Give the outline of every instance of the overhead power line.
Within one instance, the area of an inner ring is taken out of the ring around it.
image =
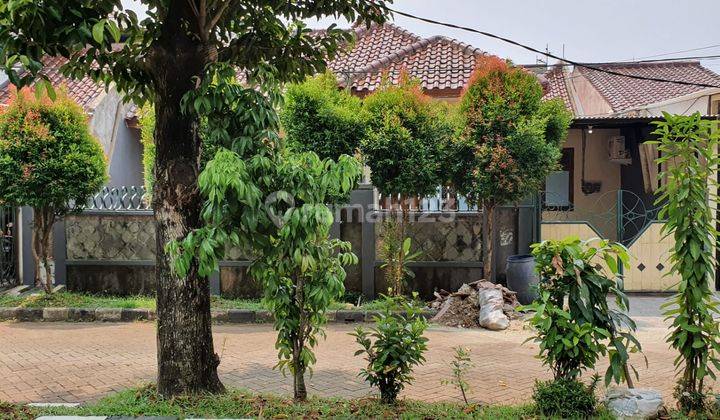
[[[571,65],[585,68],[617,76],[641,80],[676,84],[709,88],[720,88],[720,86],[710,84],[660,78],[632,75],[598,67],[588,64],[560,57],[546,51],[542,51],[513,40],[491,33],[473,28],[435,20],[414,15],[387,7],[388,10],[398,15],[432,24],[461,30],[478,34],[495,39],[517,46],[535,53],[543,55],[571,64]]]
[[[711,45],[703,47],[689,49],[672,52],[657,54],[641,57],[638,59],[652,58],[683,53],[703,50],[715,48],[720,47],[720,44],[713,44],[715,45]]]

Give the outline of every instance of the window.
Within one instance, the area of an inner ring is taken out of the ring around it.
[[[563,148],[560,163],[560,170],[553,172],[547,176],[545,186],[544,207],[560,210],[568,210],[572,207],[574,199],[573,189],[574,183],[573,163],[574,161],[574,148]]]

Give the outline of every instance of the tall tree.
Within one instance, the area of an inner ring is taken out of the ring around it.
[[[492,268],[494,220],[495,209],[499,205],[519,200],[539,189],[548,174],[556,168],[560,153],[559,146],[566,136],[571,117],[560,100],[542,101],[542,87],[534,75],[497,57],[489,56],[481,58],[461,99],[460,110],[464,123],[464,130],[461,136],[450,143],[446,149],[449,154],[447,159],[455,188],[483,211],[483,269],[485,278],[492,282],[494,275]]]
[[[158,243],[156,268],[158,311],[158,390],[163,395],[221,391],[223,387],[217,374],[218,359],[212,343],[209,289],[206,275],[201,275],[196,260],[191,261],[183,277],[174,272],[164,244],[182,239],[201,224],[200,215],[203,200],[197,186],[201,152],[200,124],[203,113],[214,110],[210,99],[196,94],[201,86],[214,87],[206,81],[216,64],[243,69],[244,77],[250,85],[271,79],[275,81],[299,81],[307,75],[325,70],[325,59],[333,56],[344,43],[350,40],[351,34],[331,26],[325,31],[311,32],[301,20],[339,15],[350,21],[383,22],[386,17],[385,0],[339,0],[300,2],[273,0],[142,0],[148,16],[140,21],[133,11],[124,9],[121,0],[51,0],[40,2],[9,0],[0,3],[0,59],[12,83],[21,87],[38,79],[44,87],[49,85],[42,71],[42,59],[46,55],[66,57],[68,61],[60,70],[65,74],[77,78],[88,76],[109,86],[113,85],[129,99],[141,104],[148,100],[154,104],[156,125],[154,136],[156,151],[152,205],[154,209]],[[235,101],[251,100],[250,95],[240,95]],[[239,90],[227,90],[228,95],[239,94]]]

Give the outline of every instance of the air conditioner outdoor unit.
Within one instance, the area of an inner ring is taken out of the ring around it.
[[[626,149],[624,136],[613,136],[609,138],[609,160],[614,163],[625,165],[630,165],[632,162],[629,151]]]

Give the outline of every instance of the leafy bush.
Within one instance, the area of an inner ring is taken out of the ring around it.
[[[280,116],[283,128],[287,136],[289,147],[299,151],[313,151],[321,157],[336,160],[343,154],[352,156],[356,153],[361,141],[365,137],[366,123],[360,99],[339,88],[335,76],[328,72],[321,75],[309,78],[302,83],[289,85],[286,91],[284,104]]]
[[[482,211],[483,223],[483,267],[485,279],[492,281],[494,210],[499,205],[519,200],[537,191],[543,184],[547,176],[557,165],[560,154],[559,144],[565,139],[572,116],[560,101],[542,102],[542,87],[534,75],[499,58],[488,56],[480,60],[461,99],[460,111],[464,124],[462,135],[445,146],[447,174],[458,192],[467,197],[470,203],[477,204]]]
[[[716,123],[702,119],[698,112],[690,116],[664,114],[665,120],[653,123],[658,127],[652,134],[659,136],[658,147],[661,158],[656,162],[668,165],[668,169],[661,173],[662,182],[656,204],[664,204],[658,216],[667,220],[661,231],[666,235],[672,235],[675,245],[670,252],[671,272],[681,277],[677,293],[664,305],[666,318],[672,319],[671,331],[667,340],[680,354],[675,360],[675,367],[682,372],[675,395],[684,413],[705,411],[707,398],[705,377],[716,378],[716,370],[720,368],[720,328],[714,319],[720,312],[719,303],[711,287],[717,267],[714,248],[717,244],[718,233],[713,215],[714,195],[718,185],[716,176],[720,159],[717,154],[720,138]]]
[[[533,392],[533,399],[539,412],[544,416],[551,417],[566,418],[587,418],[595,414],[597,406],[597,399],[595,395],[595,390],[599,377],[595,376],[589,386],[575,379],[563,378],[547,381],[536,381]]]
[[[412,371],[415,366],[424,363],[425,359],[423,354],[427,349],[427,339],[424,334],[428,324],[418,308],[403,297],[385,297],[385,304],[380,314],[375,319],[375,327],[367,331],[360,326],[352,334],[362,349],[355,352],[356,356],[365,353],[368,364],[367,368],[361,370],[359,376],[363,377],[372,386],[379,388],[382,401],[389,404],[395,403],[398,395],[405,385],[413,381]],[[404,312],[396,312],[397,308]]]
[[[368,114],[368,135],[361,145],[361,150],[366,163],[372,170],[371,179],[374,186],[384,195],[401,195],[404,199],[433,194],[438,186],[442,184],[443,176],[441,146],[454,132],[446,106],[439,102],[433,102],[431,98],[423,93],[420,84],[404,75],[398,85],[385,84],[377,91],[366,98],[363,105]]]
[[[8,107],[0,115],[0,204],[17,206],[32,206],[34,211],[32,239],[36,268],[36,285],[45,277],[44,287],[48,293],[52,291],[52,279],[50,263],[52,259],[52,228],[56,220],[72,211],[80,209],[103,185],[107,179],[106,162],[101,145],[90,133],[86,114],[78,104],[61,92],[54,101],[46,97],[36,97],[28,91],[21,91]]]
[[[574,236],[563,240],[547,241],[532,246],[540,279],[538,300],[525,308],[535,310],[535,315],[529,320],[535,331],[533,339],[539,343],[540,357],[545,365],[550,367],[556,379],[578,379],[584,369],[593,369],[600,355],[608,355],[610,363],[605,375],[605,383],[626,381],[632,388],[632,380],[628,368],[629,353],[640,351],[641,345],[634,336],[635,324],[623,311],[627,311],[629,304],[627,296],[623,293],[622,279],[619,273],[618,259],[624,265],[628,264],[629,256],[623,245],[600,239],[596,248],[590,241],[581,241]],[[608,308],[607,295],[614,295],[619,310]],[[600,260],[607,266],[607,270],[600,265]]]

